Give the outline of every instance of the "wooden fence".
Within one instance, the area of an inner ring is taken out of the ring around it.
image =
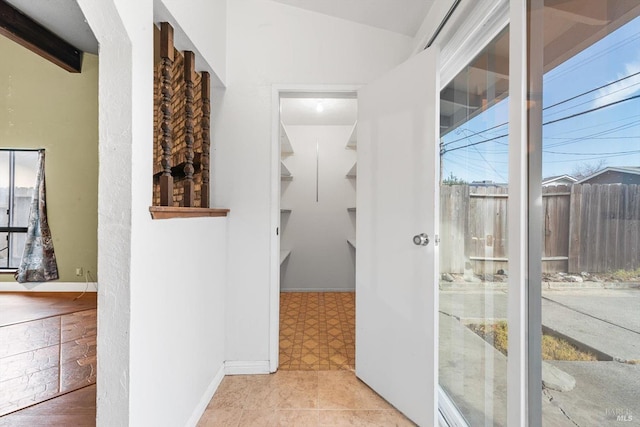
[[[621,269],[632,270],[640,267],[640,185],[601,185],[577,184],[570,186],[555,186],[543,188],[542,206],[544,227],[541,231],[543,241],[542,262],[543,272],[598,273],[613,271]],[[508,271],[507,256],[508,245],[507,232],[507,219],[508,199],[507,188],[494,186],[483,187],[463,185],[441,186],[440,267],[442,272],[461,273],[470,269],[477,273],[495,273],[501,269]]]

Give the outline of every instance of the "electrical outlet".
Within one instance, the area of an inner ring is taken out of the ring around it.
[[[83,276],[83,268],[81,267],[77,267],[75,270],[75,275],[78,276]]]

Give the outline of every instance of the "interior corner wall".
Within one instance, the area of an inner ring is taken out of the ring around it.
[[[280,171],[271,171],[272,129],[272,84],[333,85],[366,84],[402,62],[409,56],[412,41],[409,37],[271,1],[253,0],[235,0],[228,3],[227,88],[224,94],[218,93],[214,100],[213,134],[216,145],[212,160],[213,186],[213,199],[216,205],[230,208],[229,226],[227,310],[227,361],[263,361],[269,360],[269,334],[270,256],[271,226],[271,177]]]
[[[345,148],[354,126],[287,126],[287,131],[294,153],[282,159],[294,178],[290,181],[281,181],[281,208],[291,209],[290,213],[281,214],[281,249],[291,249],[290,257],[281,266],[281,291],[355,291],[355,252],[346,239],[355,239],[355,214],[346,210],[356,204],[356,179],[345,177],[356,161],[356,151]]]
[[[122,0],[77,0],[100,44],[99,101],[100,107],[98,261],[101,272],[98,295],[98,374],[97,427],[148,426],[166,427],[195,425],[222,377],[224,358],[224,305],[226,281],[226,218],[201,218],[152,220],[148,211],[152,200],[153,106],[153,2]]]
[[[161,0],[169,12],[181,23],[181,27],[194,44],[199,47],[199,51],[203,58],[211,67],[213,71],[224,85],[226,81],[226,57],[227,35],[227,0]]]
[[[97,276],[98,136],[98,57],[90,54],[84,55],[81,73],[70,73],[5,37],[0,35],[0,80],[2,84],[3,111],[0,121],[0,146],[12,148],[45,148],[46,154],[47,208],[61,282],[84,282],[86,278],[75,276],[75,270],[77,266],[91,272],[94,280]],[[0,282],[15,282],[12,274],[0,274]],[[38,285],[35,289],[45,291],[48,283]]]

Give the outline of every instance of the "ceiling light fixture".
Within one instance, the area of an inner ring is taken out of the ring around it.
[[[324,107],[322,103],[323,102],[318,102],[316,107],[316,111],[319,113],[322,113],[324,111]]]

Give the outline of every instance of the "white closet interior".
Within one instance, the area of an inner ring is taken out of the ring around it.
[[[280,291],[355,291],[355,246],[357,152],[357,100],[353,98],[282,98],[280,102],[281,112],[280,135],[281,157],[280,220]]]

